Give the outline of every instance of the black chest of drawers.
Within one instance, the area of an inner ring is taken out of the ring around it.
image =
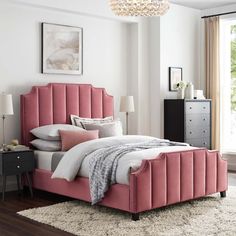
[[[164,102],[164,138],[174,141],[184,142],[188,143],[192,146],[199,147],[205,147],[211,150],[211,100],[208,99],[204,100],[195,100],[173,99],[165,99]]]
[[[12,175],[16,175],[17,178],[18,190],[20,190],[20,185],[21,175],[24,174],[28,183],[31,195],[32,197],[32,191],[31,182],[29,176],[29,172],[33,171],[34,169],[34,154],[33,150],[27,150],[25,151],[15,151],[5,152],[1,151],[0,154],[0,174],[2,177],[2,200],[4,200],[5,191],[6,187],[6,177]]]

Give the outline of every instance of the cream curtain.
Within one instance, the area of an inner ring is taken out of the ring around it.
[[[220,68],[220,63],[219,65],[220,57],[220,41],[220,30],[219,17],[211,17],[205,19],[205,31],[206,53],[206,94],[207,98],[212,99],[212,149],[220,149]]]

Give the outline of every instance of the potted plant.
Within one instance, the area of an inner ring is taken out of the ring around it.
[[[185,93],[186,83],[183,81],[181,81],[175,85],[175,89],[176,88],[178,93],[177,94],[177,98],[180,99],[184,99],[185,97]]]

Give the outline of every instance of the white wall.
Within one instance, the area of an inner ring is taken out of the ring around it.
[[[57,11],[62,12],[66,12],[72,14],[77,14],[92,17],[107,19],[112,20],[116,20],[126,22],[137,22],[139,18],[133,17],[121,17],[114,15],[109,5],[109,1],[107,0],[101,0],[97,1],[91,0],[68,0],[70,1],[64,0],[49,0],[51,1],[45,0],[1,0],[1,1],[17,3],[23,5],[28,6],[35,7],[38,9],[45,9]]]
[[[124,121],[124,116],[118,112],[119,108],[119,99],[121,95],[134,95],[136,112],[130,115],[130,134],[144,134],[163,137],[163,98],[176,97],[176,93],[168,92],[168,66],[183,66],[184,81],[192,81],[197,88],[199,81],[199,68],[200,32],[199,28],[200,20],[200,11],[172,4],[169,12],[164,17],[148,18],[118,18],[112,14],[106,0],[95,1],[89,0],[71,0],[69,5],[65,0],[54,0],[50,1],[42,0],[0,0],[0,30],[1,34],[0,55],[0,75],[1,83],[0,92],[5,91],[13,94],[14,100],[15,115],[7,118],[7,140],[20,137],[19,98],[20,94],[28,92],[33,85],[40,85],[52,82],[75,83],[89,83],[99,87],[105,87],[109,93],[115,96],[115,115],[121,117]],[[41,22],[48,22],[83,27],[84,38],[83,53],[83,76],[45,75],[40,73],[41,47]],[[0,136],[0,144],[2,139]]]
[[[1,54],[0,61],[0,75],[2,79],[1,90],[13,93],[15,106],[15,115],[9,118],[8,124],[11,128],[8,133],[8,140],[14,137],[19,138],[19,94],[27,92],[33,84],[45,84],[49,82],[65,82],[90,83],[96,86],[105,87],[109,93],[115,95],[115,114],[123,119],[123,115],[118,112],[120,95],[126,95],[128,86],[128,94],[135,96],[136,113],[130,115],[130,133],[149,134],[159,137],[163,137],[163,99],[176,97],[176,93],[168,92],[168,66],[183,66],[184,80],[194,82],[195,87],[199,88],[200,54],[200,11],[172,4],[170,10],[165,16],[147,19],[120,18],[130,24],[122,23],[108,11],[109,7],[106,1],[102,0],[100,8],[96,5],[99,10],[95,11],[91,4],[72,1],[70,6],[63,1],[49,1],[41,0],[36,2],[31,0],[18,0],[6,1],[2,0],[0,10],[0,32],[3,32],[0,47]],[[41,45],[40,22],[49,22],[83,27],[84,33],[84,74],[80,76],[44,75],[40,73]]]
[[[149,80],[150,88],[150,93],[149,97],[150,105],[150,135],[160,137],[161,135],[161,120],[160,120],[163,114],[160,114],[161,110],[161,91],[160,93],[162,79],[161,78],[161,56],[162,58],[161,49],[161,42],[162,38],[161,31],[161,18],[157,17],[150,19],[149,24],[149,55],[150,57],[149,64],[150,82]]]
[[[100,87],[105,87],[108,93],[114,95],[115,99],[115,115],[119,117],[118,106],[120,95],[125,95],[127,90],[127,54],[128,42],[127,31],[128,27],[127,24],[112,20],[100,18],[84,16],[56,11],[9,3],[4,2],[0,2],[0,29],[1,35],[0,54],[0,72],[1,84],[0,91],[5,91],[13,94],[15,115],[7,119],[7,142],[11,139],[20,137],[19,116],[19,95],[28,92],[33,85],[37,85],[46,84],[50,82],[77,83],[88,83]],[[83,27],[83,76],[58,75],[46,75],[40,73],[41,59],[41,22],[46,22]],[[0,136],[0,144],[2,138]]]
[[[164,137],[163,128],[164,124],[163,119],[163,114],[164,110],[163,105],[163,100],[166,98],[176,98],[176,92],[169,92],[169,84],[168,67],[183,67],[183,80],[186,82],[192,82],[196,88],[200,88],[200,40],[201,32],[200,23],[201,21],[200,16],[201,12],[198,10],[172,4],[168,13],[160,18],[154,18],[150,20],[150,67],[151,79],[150,83],[151,87],[150,100],[151,105],[150,112],[151,134],[158,137]]]
[[[138,31],[139,29],[138,24],[129,24],[128,27],[128,37],[131,43],[132,42],[128,48],[128,57],[127,59],[129,68],[127,72],[128,73],[127,80],[127,94],[130,95],[134,96],[134,100],[135,112],[129,114],[129,133],[132,134],[137,134],[138,132],[138,122],[139,104],[139,90],[138,77],[139,79],[138,66],[139,62],[138,57],[138,46],[139,42],[138,37]]]
[[[209,9],[202,10],[201,15],[201,16],[205,16],[219,14],[230,12],[236,11],[236,4],[230,4],[232,5],[227,5],[222,7],[218,7]]]

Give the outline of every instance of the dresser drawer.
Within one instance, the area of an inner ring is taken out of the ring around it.
[[[211,148],[210,137],[206,137],[204,138],[200,138],[202,139],[196,138],[188,139],[187,138],[185,142],[189,144],[194,147],[204,147],[208,149],[210,149]]]
[[[210,113],[210,102],[186,102],[185,105],[186,106],[185,109],[186,114],[193,114],[206,113]]]
[[[202,113],[204,114],[186,114],[185,123],[186,127],[200,127],[198,126],[209,127],[210,125],[210,114]]]
[[[200,128],[198,127],[188,127],[185,131],[185,137],[186,139],[199,138],[210,137],[210,127],[204,127],[200,126]]]

